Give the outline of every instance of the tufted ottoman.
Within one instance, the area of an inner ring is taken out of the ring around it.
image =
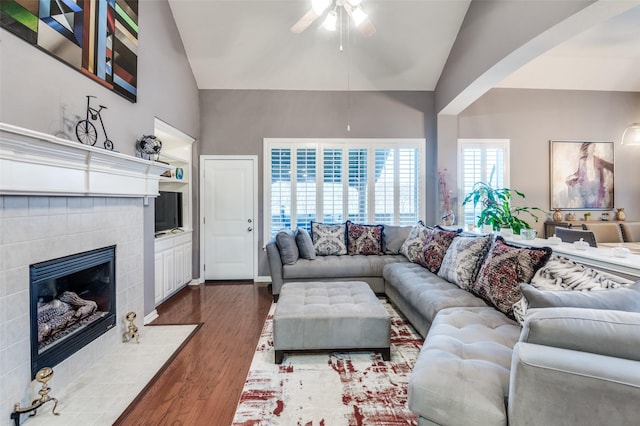
[[[390,316],[367,283],[358,281],[346,282],[295,282],[285,283],[281,289],[279,299],[273,316],[273,333],[276,364],[281,364],[285,352],[324,350],[338,350],[343,351],[362,350],[381,352],[384,360],[390,360]]]
[[[410,377],[408,403],[410,410],[435,424],[468,425],[507,425],[505,401],[508,395],[512,349],[519,338],[521,329],[516,323],[491,307],[467,307],[463,308],[448,308],[440,311],[433,322]]]

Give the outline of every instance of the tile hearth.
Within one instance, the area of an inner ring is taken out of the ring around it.
[[[49,402],[41,407],[36,416],[28,420],[26,426],[45,425],[49,426],[88,425],[105,426],[113,424],[140,392],[197,326],[193,325],[172,325],[168,326],[146,326],[140,328],[141,341],[138,345],[133,341],[121,345],[113,352],[102,358],[62,390],[56,385],[55,370],[53,379],[49,383],[51,396],[59,400],[56,411],[60,413],[57,417],[51,413],[53,403]]]

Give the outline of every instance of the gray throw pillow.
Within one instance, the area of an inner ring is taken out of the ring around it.
[[[280,230],[276,235],[276,244],[278,247],[283,264],[294,264],[298,260],[299,256],[299,251],[296,242],[295,238],[295,234],[293,230]]]
[[[405,242],[414,226],[405,226],[389,225],[385,225],[383,232],[383,250],[385,254],[400,254],[400,250],[404,242]]]
[[[315,249],[310,235],[306,229],[298,227],[295,232],[295,238],[299,252],[300,258],[312,260],[316,258]]]
[[[521,283],[520,286],[522,292],[528,303],[528,309],[541,308],[566,307],[613,310],[633,312],[640,312],[640,280],[630,286],[604,290],[584,291],[556,291],[540,290],[526,283]]]

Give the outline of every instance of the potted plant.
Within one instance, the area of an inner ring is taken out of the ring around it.
[[[471,192],[467,194],[462,204],[473,203],[474,208],[481,203],[482,209],[478,217],[477,226],[490,225],[494,231],[498,231],[502,229],[508,229],[512,230],[513,234],[519,234],[521,229],[531,229],[531,226],[525,221],[519,217],[520,213],[527,213],[538,223],[538,216],[533,213],[533,211],[539,211],[545,213],[542,209],[535,207],[514,207],[510,204],[514,194],[525,199],[525,195],[522,192],[508,188],[495,188],[484,182],[477,182],[474,186]]]

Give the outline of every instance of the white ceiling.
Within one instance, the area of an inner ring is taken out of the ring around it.
[[[339,51],[340,42],[339,33],[330,33],[320,28],[321,18],[301,34],[293,34],[288,29],[310,9],[310,0],[169,0],[170,5],[199,89],[361,90],[434,90],[471,0],[363,0],[363,4],[377,30],[373,37],[365,37],[352,27],[348,38],[345,18],[343,41],[344,51]],[[595,27],[558,46],[524,66],[502,82],[499,87],[598,90],[640,91],[640,6]]]

